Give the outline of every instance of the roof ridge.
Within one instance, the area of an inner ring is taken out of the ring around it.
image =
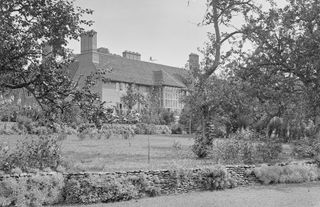
[[[147,64],[162,66],[170,68],[178,69],[183,70],[185,70],[185,68],[181,67],[182,68],[178,67],[167,65],[157,63],[149,62],[141,60],[135,60],[129,59],[117,54],[109,54],[97,52],[99,55],[110,56],[116,57],[130,61],[137,62],[139,62]]]

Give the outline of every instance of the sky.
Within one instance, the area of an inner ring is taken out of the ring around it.
[[[93,26],[87,29],[93,29],[97,31],[98,47],[106,47],[112,53],[121,55],[123,51],[127,50],[140,53],[142,61],[150,61],[150,56],[156,63],[179,67],[184,67],[187,62],[189,53],[199,53],[197,48],[202,48],[207,40],[207,32],[213,31],[213,26],[198,26],[204,16],[206,8],[206,0],[76,0],[74,5],[94,10],[94,14],[84,17],[95,22]],[[80,53],[80,42],[76,41],[71,41],[68,48],[74,49],[74,53]]]
[[[190,0],[189,5],[187,0],[77,0],[75,4],[84,8],[94,9],[94,14],[85,17],[92,20],[96,23],[90,28],[97,31],[98,39],[98,47],[107,47],[111,53],[120,54],[126,50],[137,52],[141,53],[141,59],[145,61],[149,61],[151,56],[156,63],[179,67],[184,67],[190,53],[197,53],[197,48],[203,45],[206,38],[208,27],[200,27],[196,24],[202,21],[205,11],[205,4],[206,0]],[[76,53],[80,53],[80,42],[76,41],[72,41],[69,46]]]

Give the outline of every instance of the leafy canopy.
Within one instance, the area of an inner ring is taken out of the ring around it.
[[[0,9],[0,43],[0,89],[2,90],[23,88],[31,92],[38,102],[42,107],[54,106],[61,107],[61,100],[65,99],[75,87],[75,84],[70,80],[68,72],[66,69],[71,61],[70,52],[66,47],[69,40],[78,38],[80,34],[84,31],[82,26],[86,25],[90,26],[93,22],[81,19],[84,14],[92,14],[91,10],[75,7],[73,1],[65,0],[1,0]]]
[[[287,6],[283,8],[273,8],[266,12],[260,14],[259,18],[249,19],[250,26],[256,29],[246,36],[253,44],[255,48],[254,53],[246,55],[244,61],[240,66],[237,74],[244,80],[250,82],[256,89],[256,95],[262,101],[272,101],[285,108],[277,114],[282,115],[284,110],[295,104],[297,109],[301,108],[303,103],[305,108],[304,114],[306,113],[315,120],[320,114],[320,39],[320,2],[316,0],[297,0],[295,1],[289,1]]]

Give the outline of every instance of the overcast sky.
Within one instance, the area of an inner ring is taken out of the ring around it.
[[[206,9],[205,4],[206,0],[189,0],[189,5],[187,0],[76,0],[75,4],[84,8],[94,9],[93,15],[85,16],[95,22],[91,29],[97,30],[98,36],[98,47],[107,47],[111,53],[121,54],[125,50],[139,52],[142,56],[142,60],[148,61],[151,56],[156,63],[180,67],[184,67],[190,53],[197,53],[197,48],[202,47],[207,38],[207,32],[213,30],[212,26],[202,27],[197,26],[197,23],[201,22]],[[80,53],[80,42],[72,41],[69,46],[76,53]]]

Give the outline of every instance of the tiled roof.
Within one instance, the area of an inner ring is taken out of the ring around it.
[[[99,53],[99,64],[95,64],[97,68],[107,68],[112,70],[111,72],[106,74],[106,78],[112,81],[126,82],[130,83],[134,83],[144,85],[156,85],[154,77],[154,73],[158,71],[162,74],[162,85],[184,88],[187,86],[183,82],[186,76],[188,76],[188,71],[184,69],[158,64],[136,60],[128,59],[118,55],[108,54]]]

